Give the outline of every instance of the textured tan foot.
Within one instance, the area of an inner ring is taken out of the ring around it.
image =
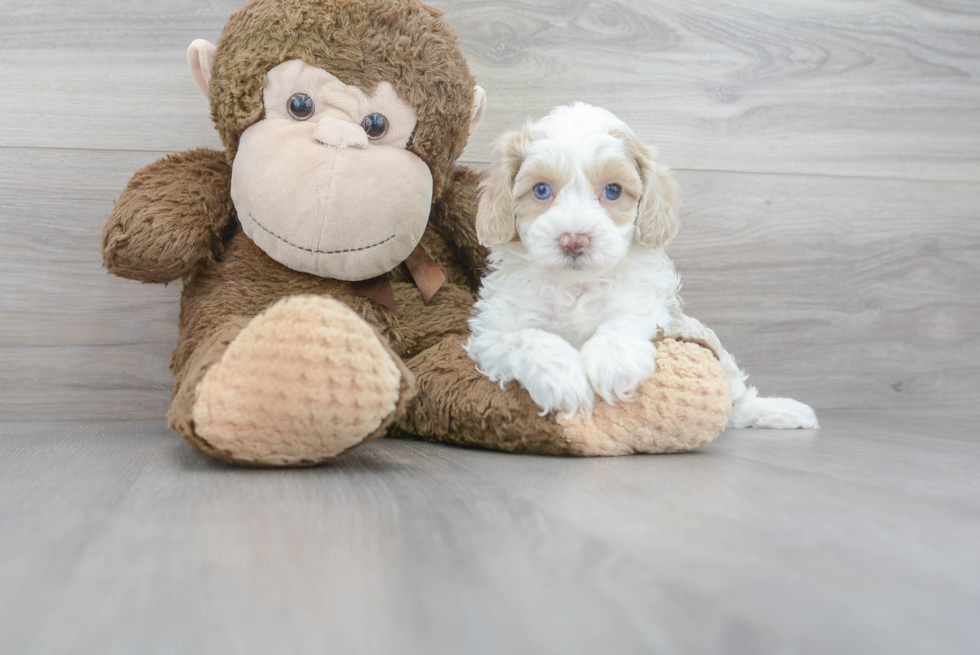
[[[631,402],[611,405],[598,401],[591,417],[579,414],[569,418],[556,418],[570,444],[577,445],[583,453],[591,455],[619,455],[635,453],[660,453],[688,451],[714,440],[724,429],[732,409],[729,383],[713,352],[696,344],[666,339],[658,344],[657,371],[637,392]]]
[[[371,438],[381,435],[414,391],[412,377],[368,325],[348,307],[332,299],[314,296],[301,296],[284,299],[250,321],[229,346],[218,363],[209,370],[197,388],[193,411],[194,433],[214,455],[238,462],[279,466],[313,464],[333,459]]]

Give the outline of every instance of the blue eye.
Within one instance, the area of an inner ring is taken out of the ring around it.
[[[620,197],[622,193],[622,189],[620,185],[616,184],[611,184],[606,186],[604,191],[604,195],[607,200],[614,201]]]
[[[552,192],[551,187],[547,184],[543,183],[539,183],[533,188],[533,192],[535,197],[540,200],[546,200],[552,196]]]

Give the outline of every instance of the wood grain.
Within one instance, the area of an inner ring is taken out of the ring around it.
[[[731,431],[694,454],[590,460],[516,456],[389,439],[368,445],[335,466],[309,470],[250,471],[209,462],[156,422],[0,422],[0,642],[11,653],[409,653],[775,653],[970,653],[980,648],[980,556],[975,546],[980,536],[980,448],[975,437],[976,413],[827,412],[820,432]]]
[[[764,394],[799,396],[825,407],[876,407],[974,402],[980,387],[980,187],[969,184],[765,175],[682,172],[680,178],[686,189],[682,233],[668,250],[685,280],[686,311],[714,327],[727,348],[736,355]]]
[[[101,268],[101,228],[132,171],[156,158],[154,153],[124,153],[0,148],[0,299],[3,319],[0,324],[0,417],[30,417],[87,418],[164,416],[169,403],[169,357],[176,340],[180,285],[150,286],[111,277]]]
[[[471,162],[487,162],[490,142],[502,132],[569,100],[587,100],[613,110],[650,140],[660,144],[669,162],[685,169],[872,176],[971,181],[980,181],[980,17],[970,2],[716,2],[709,0],[675,3],[664,0],[554,0],[545,3],[463,0],[438,2],[460,35],[471,66],[490,98],[488,115],[464,157]],[[81,5],[49,0],[0,6],[0,146],[169,151],[218,143],[204,101],[186,69],[184,51],[193,38],[216,40],[228,15],[241,5],[240,0],[128,3],[94,0]]]
[[[821,431],[732,431],[694,455],[586,461],[513,456],[387,439],[370,445],[333,467],[301,471],[231,469],[204,459],[164,428],[181,285],[147,286],[107,276],[101,267],[99,235],[113,202],[134,170],[171,151],[219,144],[202,97],[185,69],[184,49],[193,38],[215,39],[239,1],[2,0],[0,4],[0,602],[0,650],[16,653],[364,652],[369,653],[907,653],[980,651],[980,498],[976,400],[980,379],[980,11],[971,0],[723,0],[440,1],[491,101],[487,117],[465,153],[465,161],[485,166],[495,135],[568,100],[588,100],[619,113],[675,167],[686,192],[682,232],[669,250],[684,278],[688,312],[714,327],[765,393],[793,395],[818,407]]]

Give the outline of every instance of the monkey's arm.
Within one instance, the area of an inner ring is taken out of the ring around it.
[[[199,263],[214,260],[224,248],[222,233],[234,219],[235,213],[230,194],[231,168],[222,152],[205,149],[198,149],[169,156],[153,163],[138,171],[131,179],[115,207],[103,231],[102,246],[104,266],[115,275],[144,282],[167,283],[190,273]]]
[[[438,233],[452,245],[460,262],[465,268],[465,272],[471,288],[475,291],[479,289],[481,272],[486,266],[487,249],[479,244],[475,228],[475,220],[478,202],[477,197],[477,187],[482,178],[481,173],[462,166],[457,166],[454,171],[448,189],[435,207],[430,219]]]

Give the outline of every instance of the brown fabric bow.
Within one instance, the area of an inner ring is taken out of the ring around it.
[[[404,263],[427,305],[446,281],[446,277],[438,265],[425,250],[419,243]],[[392,287],[387,273],[365,280],[352,282],[353,291],[359,296],[372,300],[394,311],[397,309]]]

